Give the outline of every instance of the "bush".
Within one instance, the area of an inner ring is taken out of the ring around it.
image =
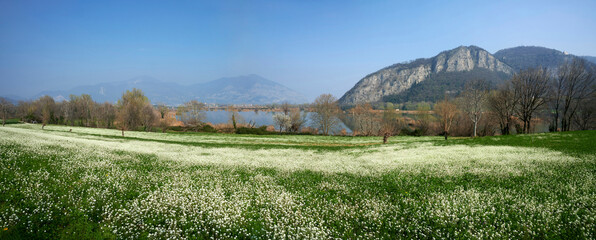
[[[186,130],[181,126],[171,126],[167,128],[169,129],[168,130],[180,132]]]
[[[208,124],[204,124],[203,126],[198,129],[198,131],[202,132],[206,132],[213,133],[217,132],[217,129],[216,129],[212,126]]]
[[[212,126],[207,124],[203,124],[205,125],[195,127],[181,126],[172,126],[168,127],[168,130],[178,132],[202,132],[215,133],[219,131]]]
[[[402,136],[423,136],[423,131],[420,129],[413,129],[413,130],[407,127],[403,127],[399,135]]]
[[[241,127],[237,128],[235,133],[238,134],[248,134],[263,135],[276,134],[266,130],[267,126],[260,126],[262,127],[255,128]]]
[[[6,119],[5,125],[6,124],[17,124],[21,122],[17,119]],[[2,123],[2,119],[0,119],[0,126]]]

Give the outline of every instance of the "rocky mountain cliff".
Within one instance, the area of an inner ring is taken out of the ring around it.
[[[454,49],[442,52],[434,57],[426,59],[419,59],[409,63],[396,64],[382,69],[363,78],[351,89],[340,98],[339,102],[343,105],[352,105],[365,102],[375,102],[382,101],[384,97],[394,96],[404,92],[410,89],[414,86],[422,86],[424,82],[430,79],[443,79],[441,75],[452,73],[474,73],[475,76],[478,72],[483,72],[495,73],[493,77],[494,81],[506,78],[514,73],[514,69],[501,61],[484,49],[474,46],[462,46]]]

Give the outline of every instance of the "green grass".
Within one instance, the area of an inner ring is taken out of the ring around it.
[[[462,144],[474,146],[478,145],[491,146],[507,146],[544,148],[567,153],[568,154],[579,156],[585,154],[592,155],[596,154],[596,131],[592,130],[587,131],[565,132],[546,133],[523,135],[494,136],[492,137],[466,138],[452,138],[447,141],[436,141],[436,145],[445,145]]]
[[[436,238],[592,239],[596,238],[596,153],[593,147],[595,131],[442,140],[441,137],[393,137],[388,145],[375,144],[379,138],[296,136],[243,136],[220,134],[194,134],[126,133],[130,137],[121,137],[115,130],[76,128],[49,126],[43,131],[35,125],[26,124],[0,128],[0,239],[104,239],[139,238],[208,239],[212,238],[271,239],[352,239],[359,238],[392,239]]]
[[[19,119],[6,119],[5,124],[16,124],[20,123]],[[2,123],[2,119],[0,119],[0,124]]]

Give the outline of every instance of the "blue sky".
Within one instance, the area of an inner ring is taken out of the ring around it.
[[[160,80],[188,84],[208,81],[220,78],[254,73],[297,90],[312,98],[322,93],[332,93],[338,98],[364,76],[388,65],[413,59],[433,56],[442,51],[465,45],[476,45],[493,53],[501,49],[523,45],[542,46],[580,55],[596,55],[596,1],[313,1],[74,1],[52,1],[2,0],[0,4],[0,95],[14,94],[28,97],[44,90],[70,89],[74,86],[125,80],[142,75],[152,76]]]

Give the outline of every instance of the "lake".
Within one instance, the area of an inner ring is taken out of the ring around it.
[[[239,114],[243,119],[246,124],[251,121],[255,123],[257,127],[264,125],[275,125],[273,119],[273,115],[280,112],[271,112],[261,111],[257,112],[251,111],[240,111]],[[213,124],[228,123],[229,119],[229,111],[206,111],[206,122],[209,122]],[[334,132],[338,132],[345,128],[347,133],[352,133],[351,129],[344,124],[341,120],[339,125]],[[312,127],[312,121],[310,120],[311,112],[307,112],[307,121],[304,126]],[[278,126],[275,127],[278,129]]]

